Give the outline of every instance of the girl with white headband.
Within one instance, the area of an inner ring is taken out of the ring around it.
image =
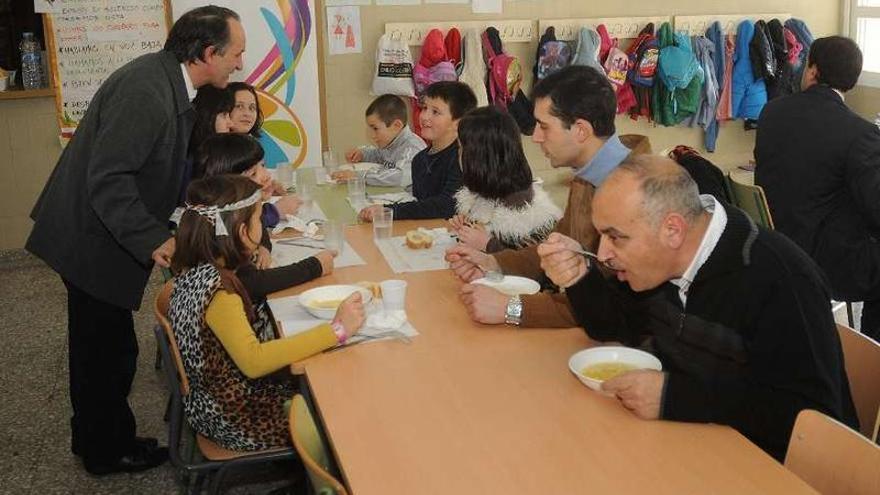
[[[176,248],[171,267],[177,275],[170,301],[169,316],[191,390],[184,400],[185,412],[191,428],[227,449],[241,451],[261,450],[289,444],[287,420],[283,405],[297,390],[289,373],[273,373],[287,368],[292,363],[344,342],[359,330],[365,319],[364,305],[358,292],[341,303],[334,320],[288,338],[275,339],[267,316],[263,304],[255,307],[235,273],[238,268],[249,263],[262,235],[260,216],[261,192],[258,185],[243,176],[222,175],[194,181],[188,188],[186,205],[176,236]]]

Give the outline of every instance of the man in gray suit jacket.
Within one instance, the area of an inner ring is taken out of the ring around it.
[[[47,183],[31,214],[35,224],[25,247],[48,263],[61,276],[68,291],[68,310],[72,451],[82,457],[86,471],[96,475],[149,469],[167,460],[167,449],[158,447],[156,440],[136,437],[136,423],[127,399],[136,368],[138,350],[131,311],[139,307],[154,262],[167,267],[175,245],[167,225],[184,183],[184,164],[195,115],[191,102],[199,86],[225,87],[231,73],[241,68],[246,37],[238,15],[229,9],[211,6],[188,11],[174,24],[162,52],[142,56],[117,70],[101,85]]]

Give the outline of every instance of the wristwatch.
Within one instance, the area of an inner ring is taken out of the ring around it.
[[[505,323],[511,325],[519,326],[521,324],[523,307],[521,299],[519,295],[513,295],[508,301],[505,314]]]

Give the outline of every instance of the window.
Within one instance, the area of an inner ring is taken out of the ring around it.
[[[849,12],[846,33],[857,42],[863,52],[863,72],[858,84],[880,88],[880,0],[848,0],[848,7]]]

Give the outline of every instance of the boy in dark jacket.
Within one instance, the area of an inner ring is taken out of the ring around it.
[[[412,177],[413,181],[412,194],[416,197],[415,201],[391,205],[395,219],[418,219],[451,218],[455,213],[455,202],[454,195],[462,186],[461,172],[458,161],[457,126],[459,119],[470,110],[476,108],[477,102],[473,91],[464,83],[449,81],[433,83],[425,90],[424,107],[419,117],[422,130],[422,137],[431,142],[431,146],[417,154],[412,160]],[[380,206],[371,206],[359,211],[359,218],[364,221],[372,221],[373,216]]]
[[[698,196],[696,185],[685,170],[663,157],[634,157],[618,167],[599,188],[593,202],[593,222],[601,235],[598,257],[614,276],[606,279],[599,267],[571,249],[580,248],[575,241],[554,233],[538,249],[546,275],[565,290],[579,322],[594,339],[645,347],[662,361],[663,371],[635,370],[604,381],[602,388],[641,418],[728,424],[780,461],[784,456],[795,419],[800,409],[817,409],[857,429],[857,421],[845,372],[841,347],[830,308],[828,291],[818,268],[800,249],[783,236],[756,226],[745,213],[708,195]]]

